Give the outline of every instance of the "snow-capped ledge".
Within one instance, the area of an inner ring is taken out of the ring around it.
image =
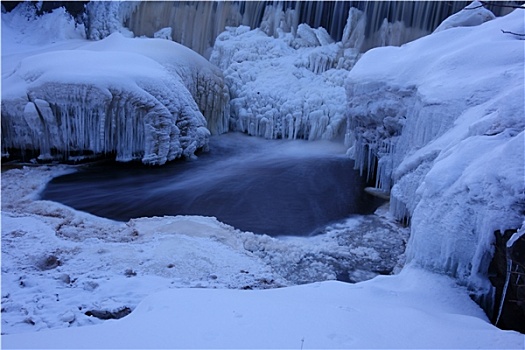
[[[196,53],[174,42],[160,39],[126,38],[119,33],[115,33],[99,42],[88,42],[73,49],[55,50],[28,55],[17,64],[12,71],[4,71],[2,77],[2,153],[8,149],[28,150],[39,153],[40,159],[79,154],[116,154],[116,159],[120,161],[139,159],[146,164],[160,165],[179,157],[191,157],[198,148],[206,148],[210,132],[206,125],[212,126],[214,132],[225,132],[221,119],[225,115],[228,96],[220,71]],[[2,55],[3,62],[18,59],[17,55]],[[202,113],[209,117],[208,123]]]
[[[349,75],[346,87],[349,104],[347,139],[352,142],[351,152],[363,168],[374,165],[374,157],[378,158],[377,187],[391,192],[391,210],[398,218],[411,217],[411,236],[407,249],[407,260],[431,270],[448,273],[481,295],[490,289],[487,271],[493,251],[493,232],[519,228],[522,224],[525,199],[524,167],[524,42],[501,31],[524,32],[524,10],[518,9],[506,16],[494,19],[477,26],[449,28],[400,47],[375,48],[363,55]],[[462,22],[456,14],[455,22]]]

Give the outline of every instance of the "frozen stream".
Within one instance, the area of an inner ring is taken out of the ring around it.
[[[202,153],[197,160],[174,162],[159,168],[146,167],[133,164],[114,164],[92,165],[81,171],[56,178],[50,182],[42,194],[42,198],[59,202],[96,215],[122,221],[147,216],[177,215],[181,214],[211,216],[242,230],[273,235],[308,235],[317,232],[328,224],[345,218],[352,214],[368,214],[373,212],[379,204],[376,200],[363,193],[364,182],[353,168],[353,162],[345,154],[345,149],[342,144],[300,141],[266,140],[239,134],[227,134],[211,138],[209,152]]]

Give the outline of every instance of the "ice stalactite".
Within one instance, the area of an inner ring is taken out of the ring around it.
[[[220,122],[224,114],[227,97],[220,72],[200,56],[179,44],[161,39],[130,39],[116,33],[103,40],[85,45],[76,50],[54,51],[30,56],[22,60],[3,82],[12,88],[2,91],[2,153],[10,149],[29,150],[39,153],[41,159],[59,156],[114,154],[119,161],[138,159],[147,164],[161,164],[182,156],[191,157],[198,148],[206,148],[210,132],[206,127],[207,123],[199,108],[209,115],[217,115],[211,124],[217,130],[224,130],[224,123]]]

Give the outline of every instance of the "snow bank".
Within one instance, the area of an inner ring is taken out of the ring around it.
[[[306,24],[299,24],[296,33],[287,32],[273,23],[268,23],[268,28],[274,28],[275,32],[267,33],[261,29],[250,30],[247,26],[231,27],[217,37],[210,61],[223,70],[231,96],[231,129],[270,139],[306,139],[310,140],[342,138],[345,130],[345,92],[343,83],[346,76],[358,57],[360,44],[364,38],[363,13],[352,8],[345,31],[345,35],[342,42],[334,43],[324,28],[313,29]],[[262,22],[261,28],[265,28],[265,22],[279,20],[278,14],[274,14]]]
[[[354,285],[337,282],[325,282],[287,288],[259,291],[192,289],[169,290],[149,296],[136,309],[132,314],[121,320],[98,326],[56,330],[3,336],[2,342],[5,348],[105,348],[125,348],[129,349],[148,348],[281,348],[470,348],[521,349],[523,345],[523,334],[500,331],[485,320],[482,311],[469,299],[464,290],[456,287],[451,279],[415,269],[406,269],[401,275],[380,278]]]
[[[228,94],[222,79],[222,74],[202,57],[181,45],[162,39],[131,39],[115,33],[100,42],[65,45],[59,47],[34,47],[32,51],[10,54],[8,45],[3,45],[2,59],[8,69],[2,70],[2,147],[4,154],[7,149],[29,150],[39,152],[42,159],[88,153],[100,154],[115,153],[117,160],[126,161],[140,159],[147,164],[161,164],[182,156],[191,157],[197,148],[206,148],[209,130],[218,133],[226,131],[222,121],[225,117]],[[8,26],[21,16],[16,12],[1,15],[8,18],[5,24],[8,33],[17,32]],[[44,14],[38,21],[46,23],[54,18]]]
[[[524,15],[522,10],[516,10],[508,15],[473,27],[459,27],[443,30],[403,46],[374,49],[365,54],[350,73],[346,86],[349,105],[347,138],[352,144],[350,151],[362,168],[374,173],[374,157],[378,158],[377,187],[391,192],[391,212],[400,219],[406,216],[411,218],[411,236],[407,249],[407,260],[431,270],[448,273],[462,283],[486,293],[488,288],[487,271],[492,253],[493,234],[497,230],[519,228],[522,222],[525,199],[524,166],[524,42],[514,35],[502,33],[502,29],[519,33],[524,31]],[[447,22],[470,25],[472,12],[464,10]]]

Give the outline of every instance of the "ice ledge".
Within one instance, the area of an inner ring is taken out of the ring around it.
[[[54,51],[32,55],[22,59],[13,71],[4,74],[3,82],[2,99],[2,154],[11,149],[36,152],[40,154],[39,158],[66,157],[73,154],[115,154],[118,161],[140,160],[144,163],[159,165],[182,156],[191,157],[197,149],[207,147],[209,133],[208,124],[217,133],[226,131],[222,120],[225,116],[228,94],[219,71],[196,53],[176,43],[160,39],[130,39],[116,33],[96,43],[89,43],[74,50]],[[203,114],[209,117],[207,122]]]

